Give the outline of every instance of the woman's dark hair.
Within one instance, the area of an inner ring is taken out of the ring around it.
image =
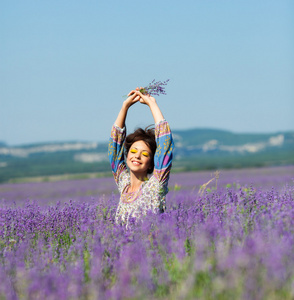
[[[146,143],[150,149],[152,153],[151,154],[151,165],[147,172],[149,174],[153,173],[154,165],[154,156],[157,148],[155,136],[155,129],[153,128],[149,128],[151,125],[147,127],[146,126],[145,130],[141,128],[136,129],[132,134],[130,134],[126,137],[125,144],[125,153],[127,157],[127,155],[133,143],[138,141],[142,141]]]

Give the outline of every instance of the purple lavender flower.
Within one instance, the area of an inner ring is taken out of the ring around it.
[[[180,185],[182,189],[172,189],[167,196],[168,208],[159,216],[151,214],[131,228],[126,228],[115,223],[115,213],[119,196],[111,192],[116,189],[112,177],[69,181],[0,185],[0,299],[81,299],[85,298],[102,299],[156,299],[169,298],[192,299],[198,294],[200,299],[269,299],[293,299],[294,255],[294,193],[293,176],[294,166],[252,170],[222,170],[217,187],[206,189],[200,196],[197,192],[199,186],[211,179],[210,172],[184,173],[173,174],[170,180],[170,186]]]
[[[148,94],[152,96],[159,96],[160,94],[165,95],[166,95],[165,87],[169,81],[169,79],[166,79],[168,80],[161,82],[162,81],[157,81],[156,83],[155,78],[149,85],[139,90],[143,94]]]

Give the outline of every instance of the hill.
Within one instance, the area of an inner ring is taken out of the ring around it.
[[[190,129],[188,130],[174,130],[173,133],[175,144],[173,171],[179,171],[208,169],[249,167],[294,164],[294,132],[278,132],[270,134],[235,133],[228,131],[212,129]],[[24,145],[11,147],[2,142],[0,145],[0,183],[11,180],[24,177],[57,175],[60,174],[76,174],[94,172],[106,172],[110,173],[110,169],[107,156],[107,152],[108,142],[103,143],[72,141],[73,142],[51,143],[43,143]]]

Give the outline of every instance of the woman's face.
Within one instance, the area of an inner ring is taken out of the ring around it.
[[[141,141],[134,142],[130,148],[127,157],[127,164],[129,168],[133,173],[137,173],[139,176],[141,173],[141,177],[147,177],[147,172],[151,165],[152,154],[151,150],[147,144],[144,141],[140,140]]]

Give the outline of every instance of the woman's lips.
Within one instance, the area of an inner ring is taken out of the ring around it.
[[[140,165],[141,163],[137,161],[133,161],[131,162],[135,165]]]

